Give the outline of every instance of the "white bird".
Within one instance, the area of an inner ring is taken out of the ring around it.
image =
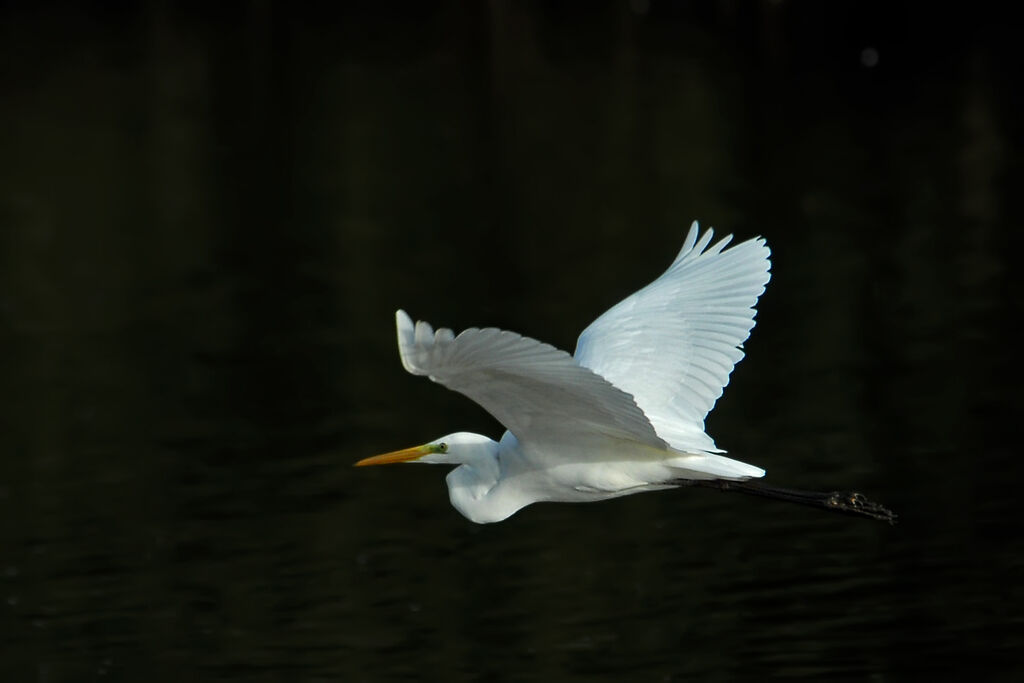
[[[457,432],[420,446],[360,460],[357,466],[410,462],[457,465],[446,477],[452,506],[475,523],[499,522],[533,502],[588,502],[679,486],[701,486],[755,494],[893,521],[893,513],[855,493],[817,493],[767,487],[750,481],[765,476],[763,468],[724,456],[704,428],[704,419],[722,393],[733,367],[743,356],[742,345],[754,327],[755,305],[770,278],[770,251],[763,238],[751,239],[727,249],[731,235],[710,246],[713,230],[702,233],[694,221],[677,257],[661,276],[604,313],[580,334],[574,356],[546,344],[505,330],[469,328],[458,335],[443,327],[435,332],[427,322],[414,323],[402,309],[396,312],[399,352],[406,371],[427,377],[476,401],[508,429],[497,442],[479,434]]]

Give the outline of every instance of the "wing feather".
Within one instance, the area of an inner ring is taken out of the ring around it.
[[[770,278],[770,251],[763,239],[748,240],[727,249],[731,235],[710,246],[713,230],[702,233],[694,222],[676,259],[662,276],[607,311],[581,333],[574,356],[576,361],[632,395],[657,432],[674,448],[687,451],[721,452],[704,430],[704,420],[730,379],[729,374],[744,355],[741,347],[754,326],[755,305]]]
[[[426,322],[414,323],[404,311],[398,310],[396,316],[399,349],[403,365],[412,374],[425,376],[474,400],[510,430],[521,443],[532,441],[590,443],[596,438],[608,438],[645,444],[665,454],[667,446],[630,395],[590,370],[577,364],[569,354],[536,340],[503,330],[470,328],[457,335],[445,327],[436,331]]]

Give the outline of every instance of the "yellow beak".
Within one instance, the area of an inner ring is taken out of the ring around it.
[[[414,461],[432,452],[429,446],[424,445],[370,457],[360,460],[353,465],[357,467],[366,466],[381,465]]]

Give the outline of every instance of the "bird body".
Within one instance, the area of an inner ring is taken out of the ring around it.
[[[434,329],[424,321],[416,323],[401,309],[396,314],[399,351],[404,368],[472,398],[508,428],[500,440],[461,431],[420,446],[357,461],[359,466],[409,462],[456,465],[446,478],[452,505],[467,518],[476,523],[498,522],[534,502],[592,502],[640,492],[697,484],[726,488],[720,482],[735,482],[728,490],[753,491],[745,481],[765,476],[762,468],[726,457],[704,430],[704,419],[722,393],[733,367],[744,355],[741,347],[754,326],[755,304],[770,277],[769,249],[761,237],[727,248],[731,235],[711,245],[713,230],[702,233],[694,221],[677,257],[662,276],[608,310],[581,333],[574,355],[516,333],[492,328],[469,328],[457,336],[448,328]],[[800,497],[786,493],[786,499],[829,506],[814,494]]]
[[[483,523],[502,521],[526,505],[536,502],[593,502],[649,490],[669,488],[674,485],[660,483],[683,473],[654,459],[637,459],[632,444],[622,443],[622,461],[587,462],[587,452],[574,444],[565,444],[558,450],[564,462],[547,466],[543,465],[548,448],[558,446],[546,444],[531,455],[531,449],[522,445],[514,435],[506,431],[499,443],[473,433],[455,433],[442,438],[439,442],[447,444],[450,452],[460,452],[460,465],[448,473],[447,480],[451,504],[472,522]]]

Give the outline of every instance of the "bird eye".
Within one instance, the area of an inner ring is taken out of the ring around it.
[[[442,442],[438,444],[438,448],[439,452],[444,453],[448,452],[448,446],[446,443]]]

